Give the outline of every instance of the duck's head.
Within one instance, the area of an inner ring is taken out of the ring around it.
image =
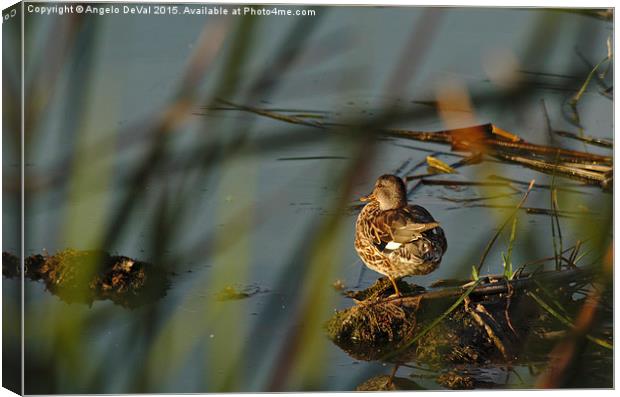
[[[369,201],[375,201],[379,203],[380,209],[384,211],[387,210],[401,208],[407,206],[406,192],[406,188],[402,179],[394,175],[386,174],[379,177],[371,194],[360,198],[360,200],[364,202]]]

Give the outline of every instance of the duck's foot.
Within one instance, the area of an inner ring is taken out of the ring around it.
[[[426,291],[427,290],[423,287],[415,284],[411,284],[406,282],[401,279],[396,280],[392,281],[392,288],[388,288],[388,291],[394,292],[386,298],[400,298],[406,296],[404,295],[409,295]]]
[[[396,297],[400,297],[400,290],[399,292],[397,281],[398,279],[393,278],[389,276],[388,277],[393,286],[394,292],[393,296],[394,294]]]
[[[346,291],[344,294],[355,301],[374,301],[379,299],[386,295],[387,293],[392,291],[392,287],[390,283],[387,278],[380,278],[371,286],[363,290],[359,291]]]
[[[396,281],[396,289],[388,277],[381,277],[372,286],[360,291],[347,291],[343,294],[357,302],[373,302],[379,300],[389,299],[426,291],[425,288],[414,284],[410,284],[400,279]]]
[[[366,306],[368,305],[368,301],[366,300],[360,300],[353,298],[352,298],[354,303],[359,306]]]

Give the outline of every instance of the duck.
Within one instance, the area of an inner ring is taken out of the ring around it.
[[[386,276],[393,285],[395,298],[402,296],[396,283],[400,279],[407,276],[426,275],[437,269],[447,248],[447,241],[443,230],[440,225],[424,207],[417,205],[410,205],[407,200],[406,187],[404,181],[396,175],[386,174],[378,177],[371,193],[359,199],[365,204],[357,218],[355,230],[355,250],[364,264],[372,270]]]

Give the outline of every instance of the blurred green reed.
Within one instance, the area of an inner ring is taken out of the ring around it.
[[[38,196],[59,187],[66,190],[70,204],[58,228],[59,246],[81,243],[80,248],[112,250],[128,236],[128,224],[140,216],[151,231],[144,258],[171,271],[183,271],[185,264],[199,257],[212,263],[213,269],[191,283],[178,305],[170,307],[154,304],[129,314],[125,326],[127,361],[119,364],[111,351],[86,363],[80,354],[90,342],[88,334],[98,327],[114,326],[114,308],[99,306],[86,313],[78,307],[31,300],[26,284],[26,393],[168,392],[191,362],[201,364],[193,369],[202,374],[193,391],[250,391],[323,390],[331,346],[320,329],[338,301],[330,286],[343,263],[343,226],[352,219],[343,215],[350,202],[354,186],[376,154],[378,128],[436,118],[438,109],[416,107],[408,110],[386,107],[372,116],[340,120],[353,127],[332,127],[326,132],[303,126],[280,125],[277,136],[258,136],[254,115],[250,120],[220,119],[210,112],[202,122],[202,135],[196,137],[193,150],[174,157],[174,137],[197,109],[216,105],[219,98],[249,105],[268,98],[297,66],[296,62],[316,36],[330,9],[321,7],[320,17],[296,21],[280,41],[271,63],[257,70],[248,68],[259,41],[268,39],[259,28],[269,20],[253,17],[207,22],[175,94],[164,108],[141,123],[102,134],[95,120],[114,117],[118,110],[103,105],[120,94],[116,82],[107,82],[107,91],[93,96],[92,87],[101,85],[96,74],[99,19],[81,16],[55,21],[50,31],[60,32],[65,41],[48,36],[44,46],[52,61],[49,67],[33,62],[26,93],[26,161],[40,155],[36,143],[61,75],[72,74],[82,83],[66,92],[67,118],[63,120],[64,136],[73,138],[70,153],[56,163],[60,165],[43,177],[26,174],[26,254],[38,253],[39,248],[29,243],[29,208]],[[255,203],[260,184],[255,154],[302,146],[326,140],[346,156],[344,167],[331,169],[325,179],[335,198],[325,201],[328,215],[314,220],[277,278],[276,292],[267,297],[258,317],[281,332],[282,338],[255,338],[258,326],[247,320],[249,301],[218,301],[209,295],[195,311],[178,309],[196,305],[194,297],[231,286],[252,283],[252,235],[260,222]],[[596,254],[606,252],[610,240],[612,197],[603,193],[585,197],[551,188],[553,208],[596,207],[608,223],[598,227],[579,218],[563,221],[561,227],[581,231]],[[435,35],[449,27],[440,23],[443,10],[431,10],[433,25],[414,29],[385,90],[406,87],[418,70],[408,71],[409,62],[424,63]],[[527,233],[527,215],[517,212],[504,230],[506,238],[489,247],[487,262],[502,263],[502,251],[507,272],[511,274],[513,246],[533,246],[533,252],[556,256],[568,242],[557,247],[539,247],[533,233]],[[195,238],[184,253],[168,252],[181,230],[194,220],[192,200],[197,200],[196,187],[209,182],[217,187],[208,193],[217,204],[210,217],[223,227]],[[545,53],[552,51],[562,21],[559,13],[542,11],[524,44],[527,49],[523,64],[545,66]],[[527,106],[539,93],[530,86],[515,86],[504,90],[470,93],[473,108],[487,106],[510,111]],[[486,240],[462,253],[460,263],[453,263],[455,278],[469,275],[472,264],[479,264]],[[117,158],[133,145],[145,148],[141,161],[118,176]],[[501,174],[505,164],[485,162],[486,171]],[[498,195],[506,192],[498,187],[483,186],[482,195]],[[505,219],[505,211],[489,210],[499,226]],[[354,79],[343,79],[343,90],[356,88]],[[280,293],[291,298],[284,313]],[[145,214],[136,214],[143,207],[157,208]],[[210,74],[217,74],[216,82],[205,82]],[[552,222],[553,233],[560,224],[557,217]],[[518,206],[518,195],[506,204]],[[490,268],[479,267],[478,274],[483,276]],[[26,35],[42,35],[32,27]],[[51,344],[40,343],[52,334]],[[118,147],[121,136],[128,147]],[[98,263],[84,264],[96,271]],[[117,377],[126,388],[110,380]],[[328,62],[334,53],[317,62]],[[202,339],[187,337],[189,331]],[[427,36],[418,38],[421,29]]]

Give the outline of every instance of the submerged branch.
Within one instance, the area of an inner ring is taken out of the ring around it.
[[[603,147],[611,149],[613,148],[613,142],[609,140],[586,135],[579,135],[571,132],[558,130],[553,129],[552,132],[557,135],[568,138],[576,140],[596,146]]]
[[[514,156],[501,153],[497,153],[495,157],[511,162],[526,166],[533,169],[549,174],[555,174],[581,180],[589,184],[597,185],[606,190],[610,190],[613,185],[613,168],[609,168],[609,171],[603,173],[594,171],[584,170],[579,168],[532,159],[520,156]]]
[[[392,128],[379,128],[370,124],[368,127],[375,130],[380,135],[410,139],[418,141],[450,144],[453,151],[464,151],[469,152],[474,156],[485,154],[503,161],[515,163],[548,174],[555,174],[576,179],[601,187],[605,190],[609,190],[613,182],[613,157],[526,142],[517,135],[502,129],[491,123],[462,128],[434,131],[420,131]],[[284,122],[327,130],[336,127],[344,127],[351,128],[355,126],[342,123],[333,123],[292,116],[244,105],[238,105],[226,100],[218,101],[233,108]],[[594,142],[605,144],[603,140],[598,141],[581,137]],[[564,164],[555,164],[552,160],[558,161]],[[422,178],[428,175],[422,175],[414,178]]]
[[[579,211],[559,210],[556,211],[552,209],[532,207],[520,207],[519,210],[525,211],[527,214],[538,215],[556,216],[563,217],[575,217],[582,216],[585,214],[592,216],[593,215],[597,215],[596,213]],[[483,204],[472,204],[467,206],[469,208],[476,207],[485,208],[508,209],[514,209],[514,207],[509,205]]]

